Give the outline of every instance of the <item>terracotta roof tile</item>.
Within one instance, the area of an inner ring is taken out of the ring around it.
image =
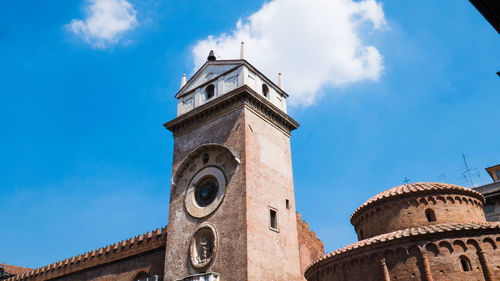
[[[350,251],[371,245],[393,240],[401,239],[405,237],[412,237],[435,233],[438,232],[446,232],[461,231],[475,229],[498,229],[500,234],[500,222],[485,222],[483,223],[464,223],[438,224],[422,227],[399,230],[392,232],[383,234],[359,241],[339,249],[324,256],[314,262],[306,268],[306,272],[311,267],[320,262],[338,255],[346,253]]]
[[[368,200],[356,209],[351,216],[351,222],[353,217],[360,213],[360,211],[377,202],[391,198],[422,193],[427,193],[436,191],[443,192],[450,192],[466,194],[473,196],[479,199],[484,203],[484,199],[482,195],[478,192],[469,188],[451,184],[442,183],[424,182],[419,183],[413,183],[402,185],[397,186],[389,189],[378,194],[374,196]]]
[[[14,275],[17,275],[24,272],[32,270],[33,269],[22,267],[5,264],[0,263],[0,267],[4,268],[4,271]]]

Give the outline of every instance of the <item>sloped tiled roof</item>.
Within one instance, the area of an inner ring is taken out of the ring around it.
[[[422,236],[431,234],[461,231],[472,230],[481,230],[494,229],[498,230],[498,234],[500,234],[500,222],[486,222],[482,223],[461,223],[439,224],[399,230],[392,232],[383,234],[362,240],[341,248],[322,257],[307,267],[306,271],[314,265],[323,261],[329,259],[347,254],[354,250],[363,248],[372,245],[381,244],[392,241],[409,237],[413,240],[418,241],[418,236]]]
[[[0,263],[0,268],[3,268],[5,272],[9,273],[13,275],[17,275],[24,272],[25,272],[33,269],[29,268],[28,268],[11,265]]]
[[[478,199],[484,204],[484,198],[480,193],[469,188],[464,187],[456,185],[443,183],[422,182],[420,183],[413,183],[402,185],[397,186],[389,189],[378,194],[374,196],[368,200],[356,209],[351,216],[351,220],[356,215],[362,210],[375,203],[381,201],[409,195],[429,193],[458,193],[476,197]]]

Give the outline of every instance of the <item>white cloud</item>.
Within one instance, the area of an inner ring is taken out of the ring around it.
[[[349,0],[275,0],[265,4],[262,8],[247,19],[236,24],[236,29],[229,34],[224,34],[209,37],[196,43],[192,50],[196,69],[205,62],[209,50],[213,49],[224,58],[239,58],[239,43],[244,40],[246,48],[246,59],[262,71],[273,80],[279,71],[284,74],[284,88],[291,96],[291,103],[307,106],[315,103],[322,93],[322,89],[327,86],[339,87],[351,83],[366,80],[378,81],[383,69],[382,56],[375,47],[364,44],[360,37],[361,29],[377,30],[384,27],[386,23],[382,5],[374,0],[353,1]]]
[[[137,24],[136,11],[132,5],[127,0],[88,0],[88,5],[86,8],[86,17],[84,20],[74,19],[65,27],[78,36],[82,37],[85,41],[94,47],[103,49],[111,46],[119,42],[123,33],[134,28]]]

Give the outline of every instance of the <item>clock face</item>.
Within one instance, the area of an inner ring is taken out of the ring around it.
[[[214,200],[215,199],[218,192],[218,183],[217,179],[211,176],[210,176],[200,182],[195,188],[195,199],[197,204],[201,207],[205,207],[211,204]]]

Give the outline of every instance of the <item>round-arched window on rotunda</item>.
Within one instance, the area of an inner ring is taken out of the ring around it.
[[[425,210],[425,215],[427,219],[428,222],[435,222],[436,220],[435,212],[431,209],[430,208]]]
[[[466,256],[463,255],[459,257],[459,261],[462,269],[462,271],[466,272],[468,271],[472,271],[472,267],[470,261]]]
[[[196,202],[200,207],[204,207],[209,205],[213,202],[216,197],[218,193],[218,184],[217,180],[213,177],[207,177],[207,178],[203,180],[196,186],[195,191],[195,198]]]

